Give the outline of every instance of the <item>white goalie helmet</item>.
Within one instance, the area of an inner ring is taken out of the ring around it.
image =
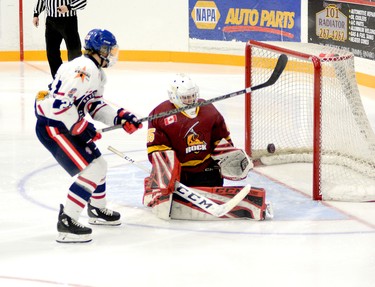
[[[172,79],[168,87],[168,94],[170,102],[179,107],[183,107],[187,105],[196,103],[199,97],[199,88],[188,75],[182,73],[180,74],[176,74]]]

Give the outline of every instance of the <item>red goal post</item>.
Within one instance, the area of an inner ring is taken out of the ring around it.
[[[245,56],[246,61],[245,76],[246,87],[257,85],[269,77],[280,54],[286,54],[289,60],[284,72],[274,85],[246,94],[245,99],[245,150],[254,160],[266,165],[297,163],[311,164],[312,196],[314,200],[366,201],[375,200],[375,136],[364,110],[355,77],[354,56],[349,51],[307,43],[289,43],[290,47],[272,44],[250,40],[246,43]],[[266,149],[271,142],[276,148],[272,154]]]

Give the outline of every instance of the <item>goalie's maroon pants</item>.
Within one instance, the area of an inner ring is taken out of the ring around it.
[[[223,178],[221,176],[219,167],[215,165],[211,165],[213,166],[207,168],[202,172],[188,172],[183,170],[181,171],[180,182],[185,185],[190,187],[199,186],[214,187],[223,186],[224,182]]]

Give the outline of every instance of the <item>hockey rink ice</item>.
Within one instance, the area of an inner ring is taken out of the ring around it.
[[[375,203],[321,202],[311,200],[311,169],[303,165],[298,166],[298,172],[286,165],[255,168],[243,182],[267,189],[267,200],[273,203],[274,219],[264,221],[238,220],[210,221],[165,221],[154,216],[151,210],[142,206],[143,180],[147,174],[143,170],[108,151],[107,147],[112,146],[120,150],[140,164],[150,169],[146,153],[146,140],[147,124],[131,136],[120,130],[105,132],[98,144],[109,165],[107,180],[109,207],[121,212],[123,224],[119,227],[93,226],[93,242],[85,244],[60,244],[55,241],[59,203],[64,203],[72,180],[36,138],[34,130],[35,120],[33,106],[37,91],[45,89],[51,80],[47,62],[0,62],[0,145],[0,196],[0,286],[40,287],[61,286],[88,287],[173,287],[226,287],[233,286],[332,287],[375,287]],[[199,86],[201,97],[207,99],[244,89],[244,68],[215,65],[200,65],[196,64],[120,62],[106,72],[108,79],[105,97],[111,105],[124,107],[143,118],[159,103],[167,99],[166,87],[170,76],[179,72],[187,72]],[[244,125],[243,96],[214,103],[227,120],[235,146],[244,148]],[[360,87],[361,96],[373,129],[375,129],[375,89]],[[87,225],[86,209],[80,222]],[[97,128],[105,127],[96,123]]]

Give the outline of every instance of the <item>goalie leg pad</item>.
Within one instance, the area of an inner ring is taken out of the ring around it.
[[[149,177],[145,177],[144,180],[144,192],[142,202],[144,206],[149,207],[150,207],[150,203],[152,200],[152,193],[153,191],[151,187],[151,178]]]
[[[162,219],[168,220],[172,217],[170,217],[172,202],[172,198],[173,194],[172,193],[164,195],[160,190],[161,189],[151,189],[150,186],[150,177],[146,177],[145,180],[145,192],[143,196],[143,205],[147,207],[151,207],[152,209],[152,213],[156,215],[158,217]]]
[[[182,220],[206,221],[224,220],[223,219],[225,218],[221,217],[217,217],[212,215],[197,207],[190,203],[182,201],[182,202],[178,199],[174,199],[173,202],[171,210],[171,219]]]
[[[169,151],[155,152],[152,155],[152,161],[153,167],[150,176],[144,179],[144,187],[143,204],[148,207],[152,207],[152,212],[158,217],[166,220],[170,219],[170,214],[172,202],[172,198],[175,182],[180,180],[180,176],[181,166],[173,150],[167,150]]]
[[[153,193],[153,198],[151,202],[150,203],[150,207],[152,207],[152,213],[156,215],[158,217],[165,220],[169,220],[171,218],[170,216],[171,212],[172,200],[173,194],[171,193],[166,195],[159,191],[159,192],[155,190]]]
[[[234,208],[228,213],[226,215],[219,218],[211,215],[202,209],[185,200],[176,194],[173,199],[171,214],[171,219],[196,220],[207,220],[240,219],[265,220],[266,214],[266,210],[267,206],[265,202],[265,190],[261,188],[252,187],[247,196]],[[227,202],[243,189],[243,186],[227,186],[225,187],[195,187],[202,195],[219,204]]]
[[[152,153],[152,161],[153,167],[150,176],[144,179],[144,188],[143,203],[145,206],[149,206],[154,197],[153,192],[160,192],[165,195],[171,194],[174,190],[175,182],[180,180],[181,166],[176,156],[174,151],[170,150],[169,151],[157,152]]]
[[[150,189],[159,189],[165,195],[173,193],[175,184],[175,182],[180,180],[181,165],[176,156],[175,152],[172,150],[166,150],[168,151],[156,152],[152,153],[152,170],[150,176]]]
[[[267,207],[266,200],[266,192],[264,188],[251,187],[250,191],[248,194],[229,214],[236,217],[243,217],[252,219],[257,220],[264,220],[266,216],[266,211]],[[232,197],[240,191],[244,186],[225,186],[223,187],[214,187],[210,188],[204,187],[197,187],[200,189],[211,194],[221,196]]]

